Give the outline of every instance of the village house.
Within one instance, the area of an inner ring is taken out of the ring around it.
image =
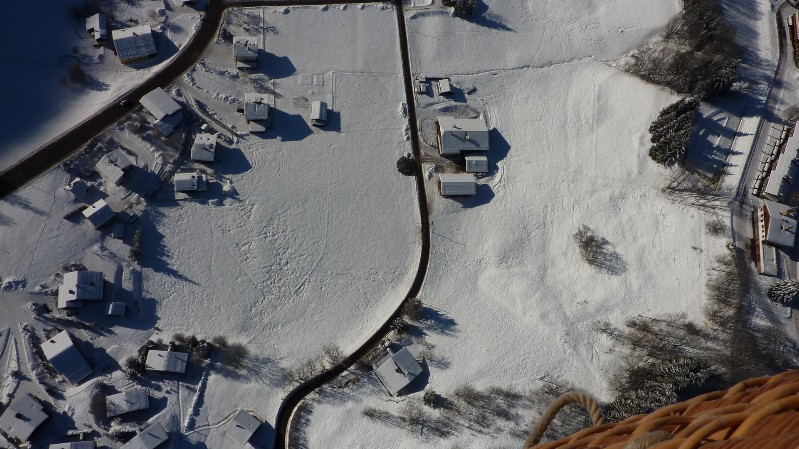
[[[135,436],[121,447],[120,449],[154,449],[160,445],[167,441],[168,437],[167,433],[160,423],[155,423],[150,426]]]
[[[101,157],[95,166],[95,168],[101,175],[106,180],[114,184],[119,185],[124,175],[133,165],[133,164],[125,155],[121,150],[117,149]]]
[[[249,440],[261,424],[261,421],[246,411],[240,409],[236,414],[233,419],[228,425],[225,432],[227,436],[240,445],[245,445]]]
[[[156,88],[142,97],[139,101],[142,106],[154,117],[155,121],[153,124],[165,137],[171,135],[183,119],[182,108],[167,92],[160,88]]]
[[[237,68],[247,68],[251,69],[257,67],[258,52],[259,50],[256,36],[237,36],[233,38],[233,53],[235,62]]]
[[[188,362],[188,354],[183,352],[155,350],[149,350],[147,354],[145,364],[147,370],[164,372],[179,373],[185,373]]]
[[[145,388],[138,388],[126,391],[106,397],[106,414],[108,418],[149,408],[149,391]]]
[[[176,173],[173,180],[175,188],[175,192],[182,192],[203,191],[207,190],[207,179],[206,175],[199,172],[191,172],[189,173]]]
[[[441,155],[457,155],[467,151],[489,151],[489,131],[483,118],[469,119],[462,119],[445,116],[438,116],[439,131],[438,142]]]
[[[248,125],[248,129],[252,133],[264,132],[268,128],[269,114],[269,100],[270,96],[267,94],[249,93],[245,93],[244,107],[243,109],[244,117]]]
[[[87,18],[85,26],[87,32],[89,32],[98,44],[99,44],[107,40],[107,15],[101,12]]]
[[[440,192],[442,196],[472,196],[476,194],[476,187],[477,183],[473,174],[440,174],[439,176]]]
[[[75,346],[68,332],[62,331],[41,344],[41,348],[45,356],[54,369],[60,373],[69,383],[76,384],[92,374],[92,370],[87,363],[83,356]]]
[[[453,93],[450,82],[449,78],[444,78],[439,80],[438,80],[437,84],[438,88],[438,94],[441,96],[445,96],[450,95]]]
[[[67,188],[72,195],[75,200],[82,201],[88,194],[89,189],[89,185],[84,181],[80,178],[76,178],[67,185]]]
[[[196,136],[191,149],[191,159],[195,161],[213,162],[215,158],[215,151],[217,144],[217,134],[201,133]]]
[[[95,228],[99,228],[114,218],[115,214],[114,212],[104,199],[100,199],[83,210],[82,214]]]
[[[83,306],[83,301],[98,301],[103,299],[103,294],[104,280],[102,272],[88,271],[72,271],[64,274],[62,284],[58,287],[57,305],[58,309],[77,308]]]
[[[156,54],[157,50],[150,25],[141,25],[139,26],[123,29],[113,30],[112,35],[115,51],[121,62],[125,63],[143,59]]]
[[[763,204],[755,211],[755,219],[756,223],[754,228],[757,256],[756,260],[759,273],[767,275],[778,276],[776,249],[782,249],[791,254],[796,243],[797,220],[791,215],[792,209],[788,206],[768,200],[763,200]]]
[[[27,441],[38,427],[47,420],[48,416],[43,407],[38,401],[28,394],[24,394],[11,403],[11,404],[0,417],[0,429],[9,437],[17,439],[21,441]]]
[[[404,347],[395,353],[390,349],[388,349],[388,355],[378,362],[374,367],[375,373],[382,384],[388,390],[391,395],[396,396],[416,378],[424,371],[422,367],[406,347]]]

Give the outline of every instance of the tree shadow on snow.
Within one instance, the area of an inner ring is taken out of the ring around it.
[[[171,266],[169,262],[171,255],[164,241],[164,234],[157,229],[157,225],[164,219],[164,215],[156,209],[152,209],[148,217],[142,217],[141,222],[141,226],[143,234],[143,253],[142,266],[181,281],[187,282],[196,285],[200,285],[195,281],[190,279]]]
[[[274,387],[279,387],[284,383],[285,375],[285,369],[275,360],[268,357],[256,355],[251,355],[246,357],[238,368],[225,365],[221,363],[217,363],[215,367],[215,371],[222,376],[230,379],[246,381],[252,381]]]
[[[489,7],[481,0],[477,0],[473,15],[469,17],[463,17],[464,20],[486,28],[501,31],[515,32],[515,30],[505,24],[505,19],[498,15],[489,12]]]

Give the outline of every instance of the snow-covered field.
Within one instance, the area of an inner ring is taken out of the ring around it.
[[[85,30],[85,20],[74,15],[71,9],[87,3],[81,0],[65,0],[44,5],[39,2],[12,2],[7,4],[0,25],[0,39],[7,43],[2,52],[4,74],[0,88],[0,96],[5,99],[0,106],[0,132],[4,137],[0,145],[0,171],[5,170],[28,154],[91,115],[146,79],[185,44],[199,23],[201,13],[186,7],[176,0],[145,1],[139,0],[113,2],[105,1],[95,2],[109,14],[108,42],[103,46],[96,49],[94,40]],[[127,65],[121,64],[112,50],[111,29],[149,23],[153,27],[158,53],[155,57]],[[69,80],[68,69],[75,63],[87,74],[87,82],[79,85]]]

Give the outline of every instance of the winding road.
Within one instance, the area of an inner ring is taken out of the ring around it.
[[[130,107],[119,105],[123,98],[130,104],[135,104],[145,94],[153,89],[167,85],[187,71],[199,60],[202,53],[217,34],[225,9],[237,7],[281,6],[314,6],[370,3],[365,1],[342,0],[293,0],[289,1],[273,0],[210,0],[207,10],[197,31],[186,46],[160,71],[149,78],[142,84],[117,98],[104,108],[43,146],[27,157],[0,174],[0,199],[12,193],[83,147],[89,140],[131,113]],[[430,231],[427,198],[421,164],[417,164],[415,177],[421,221],[420,231],[422,244],[415,277],[403,300],[375,333],[366,339],[354,352],[332,367],[299,384],[286,395],[279,407],[274,425],[275,431],[274,449],[286,449],[288,441],[288,427],[295,409],[310,393],[339,376],[355,363],[389,333],[391,322],[400,315],[403,307],[408,300],[417,296],[421,289],[426,275],[430,252]],[[392,0],[396,11],[408,118],[411,131],[411,142],[416,160],[421,162],[420,143],[405,17],[402,0]]]

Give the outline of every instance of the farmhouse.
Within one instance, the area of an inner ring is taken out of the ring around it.
[[[324,126],[327,121],[328,112],[327,103],[319,101],[314,101],[311,106],[311,123],[315,126]]]
[[[29,394],[24,394],[12,403],[0,417],[0,429],[9,437],[24,441],[27,441],[33,433],[49,416],[43,410],[43,406]]]
[[[121,447],[120,449],[154,449],[163,443],[168,439],[168,435],[160,423],[155,423],[135,436]]]
[[[125,173],[133,164],[125,155],[122,151],[117,149],[105,155],[99,160],[95,166],[95,168],[105,179],[114,184],[119,185]]]
[[[261,421],[246,411],[240,409],[236,414],[233,419],[227,427],[225,434],[238,444],[243,445],[248,442],[251,437],[261,424]]]
[[[150,25],[142,25],[140,26],[112,31],[112,37],[114,44],[115,50],[121,62],[125,63],[146,58],[157,53],[156,48]]]
[[[178,373],[185,373],[188,361],[188,353],[172,351],[151,350],[147,352],[146,363],[146,369],[154,371]]]
[[[422,367],[405,346],[399,351],[394,353],[389,349],[389,355],[376,364],[375,373],[380,381],[393,396],[397,396],[399,392],[412,382],[423,371]]]
[[[253,36],[238,36],[233,38],[233,53],[237,68],[255,68],[257,64],[258,51],[257,38]]]
[[[191,159],[196,161],[213,162],[215,158],[215,151],[217,143],[217,135],[206,133],[201,133],[196,136],[191,149]]]
[[[488,173],[488,158],[485,156],[465,156],[465,168],[466,173]]]
[[[489,132],[484,120],[480,118],[474,119],[461,119],[444,116],[438,116],[439,130],[439,142],[440,154],[445,155],[457,155],[465,151],[489,151]]]
[[[269,98],[269,94],[245,93],[245,98],[243,111],[245,120],[247,121],[249,131],[253,133],[263,132],[268,128],[269,112],[270,107],[268,102]]]
[[[93,37],[97,43],[101,43],[107,39],[107,16],[101,12],[86,18],[86,29]]]
[[[206,175],[198,172],[192,172],[190,173],[179,173],[175,174],[174,179],[175,192],[180,192],[203,191],[207,190],[207,180]]]
[[[73,308],[82,307],[84,301],[97,301],[103,299],[103,293],[104,281],[102,272],[84,271],[72,271],[64,274],[62,285],[59,286],[58,293],[57,305],[59,309]]]
[[[95,444],[94,440],[89,440],[87,441],[72,442],[53,444],[49,445],[48,449],[95,449]]]
[[[50,339],[43,342],[41,348],[46,358],[54,368],[72,384],[76,384],[90,375],[92,371],[82,355],[75,346],[68,332],[62,331]]]
[[[476,180],[473,174],[439,174],[440,186],[440,192],[442,196],[472,196],[476,194]]]
[[[95,228],[100,228],[114,217],[115,213],[106,202],[103,198],[90,205],[82,212],[82,213]]]
[[[145,387],[135,389],[112,395],[106,397],[106,413],[108,418],[124,414],[149,408],[149,392]]]
[[[157,88],[142,97],[139,102],[155,119],[154,126],[165,136],[169,136],[181,122],[183,118],[182,110],[179,104],[161,88]]]

